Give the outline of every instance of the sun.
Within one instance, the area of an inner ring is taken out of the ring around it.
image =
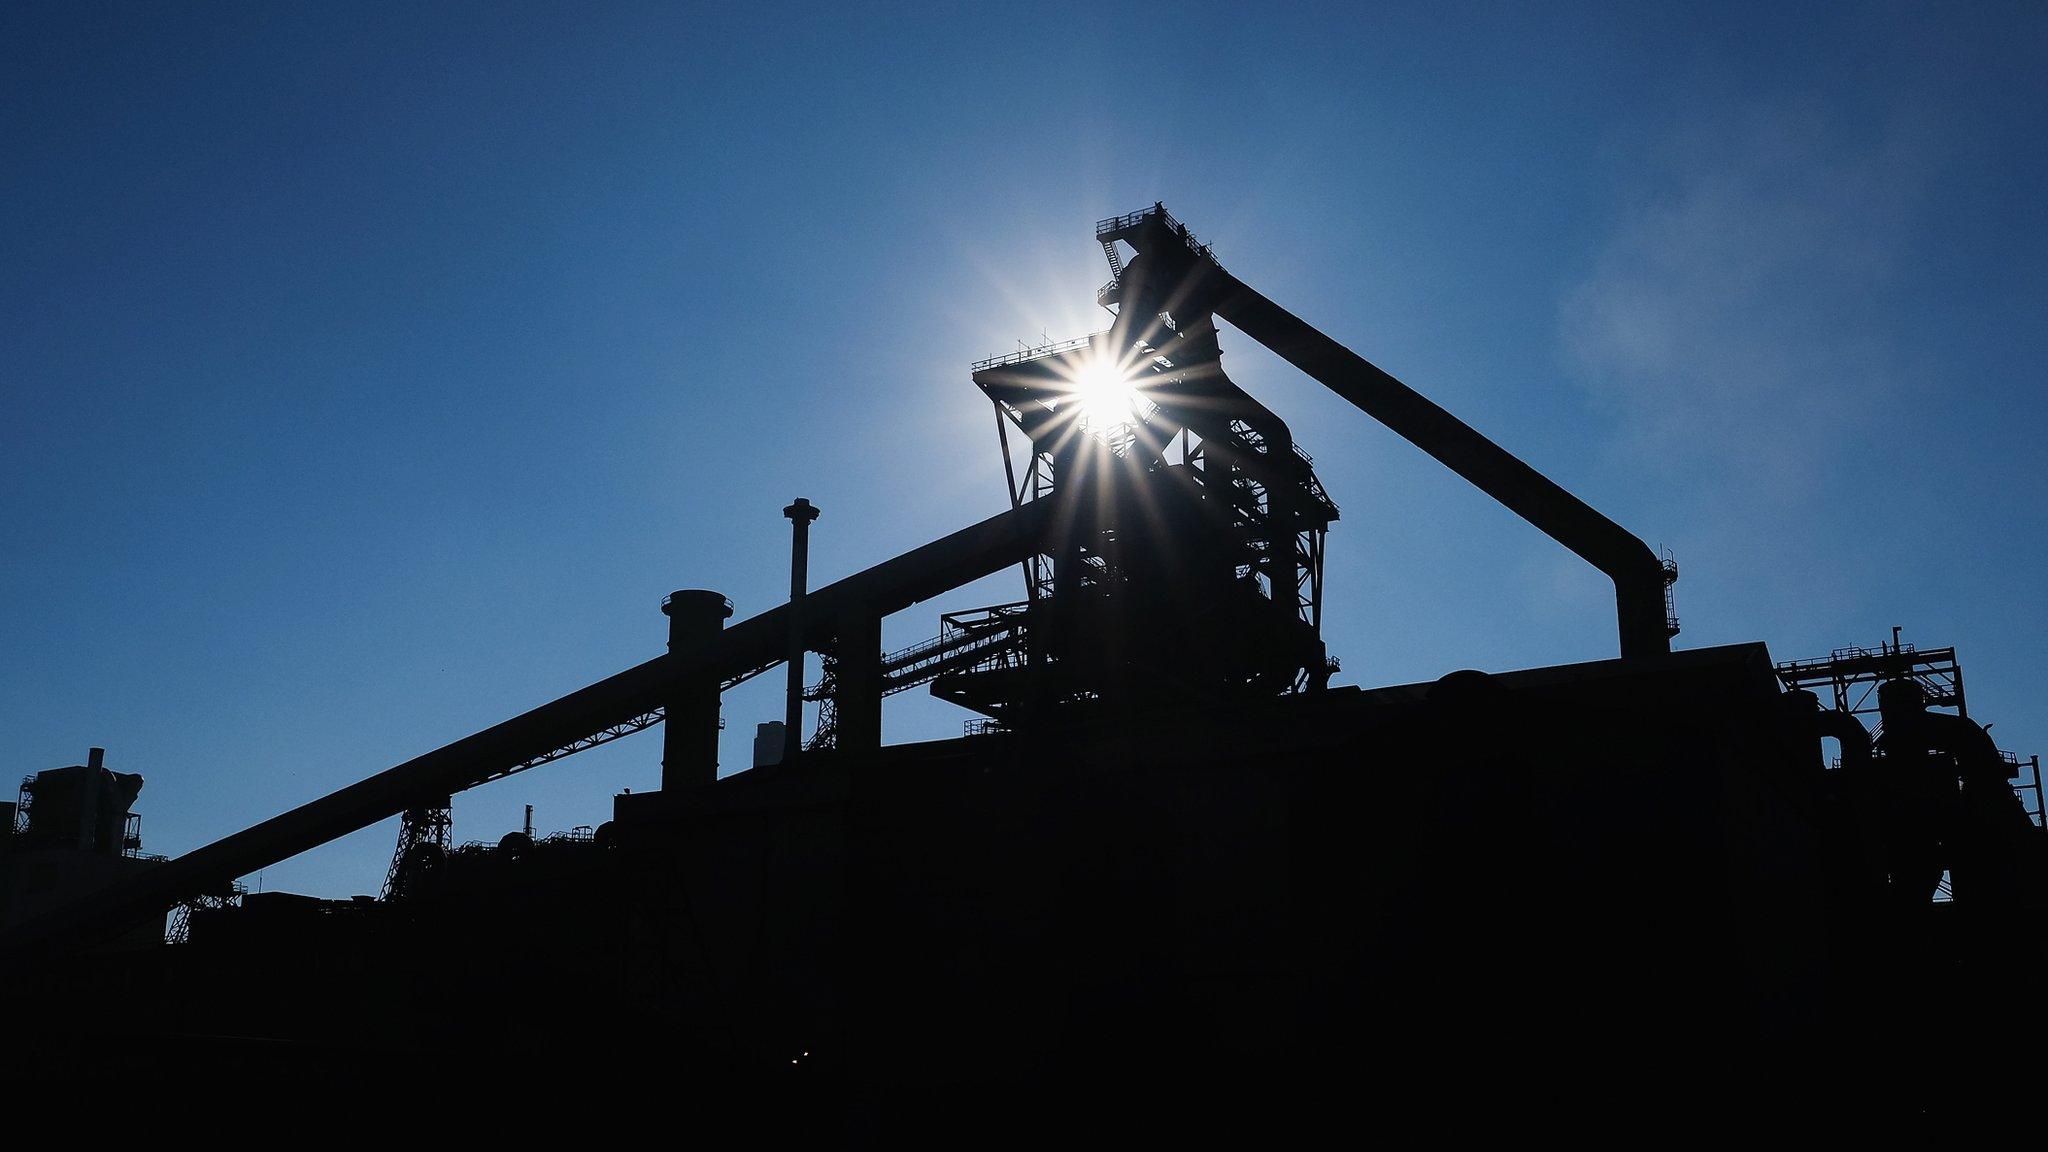
[[[1116,436],[1141,418],[1144,398],[1129,376],[1110,357],[1096,356],[1087,360],[1077,372],[1072,382],[1072,395],[1078,407],[1077,423],[1081,429],[1104,438]]]

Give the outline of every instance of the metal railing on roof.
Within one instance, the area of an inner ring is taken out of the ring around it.
[[[1099,242],[1109,240],[1141,225],[1149,218],[1157,218],[1172,232],[1180,237],[1189,249],[1197,255],[1221,266],[1214,256],[1210,246],[1199,243],[1191,232],[1158,203],[1151,207],[1127,214],[1098,221],[1096,227],[1096,236]]]
[[[1047,356],[1075,350],[1087,346],[1094,336],[1085,336],[1078,338],[1021,349],[1012,353],[975,362],[970,366],[973,372],[1025,362]]]

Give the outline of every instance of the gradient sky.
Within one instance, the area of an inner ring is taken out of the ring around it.
[[[139,804],[147,850],[177,854],[659,653],[667,590],[719,588],[748,616],[781,600],[792,496],[820,504],[811,570],[821,584],[1004,508],[992,419],[966,368],[979,357],[1103,327],[1093,220],[1163,200],[1241,277],[1460,415],[1679,560],[1680,646],[1763,640],[1780,659],[1889,638],[1960,648],[1974,712],[2014,751],[2048,751],[2043,600],[2048,494],[2042,466],[2048,11],[2039,5],[1244,6],[530,5],[11,3],[0,10],[0,752],[15,775],[81,761],[89,743],[149,781]],[[1612,656],[1612,594],[1590,568],[1229,329],[1225,366],[1290,421],[1345,514],[1330,536],[1327,638],[1348,683],[1379,684]],[[496,839],[533,803],[542,830],[603,821],[615,791],[656,787],[660,737],[651,733],[460,796],[456,839]],[[263,885],[333,895],[377,890],[395,833],[390,822],[265,872]],[[890,647],[934,634],[938,611],[1018,598],[1009,574],[890,619]],[[728,695],[727,768],[744,766],[753,724],[779,715],[777,676]],[[954,736],[966,714],[913,692],[890,701],[889,740]]]

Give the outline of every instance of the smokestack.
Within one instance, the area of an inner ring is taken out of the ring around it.
[[[810,525],[821,513],[804,498],[798,498],[782,512],[792,521],[793,536],[787,660],[788,664],[783,763],[792,763],[801,747],[804,661],[805,648],[803,640],[804,626],[803,611],[807,588],[808,537]]]
[[[87,767],[97,770],[103,768],[104,749],[100,747],[89,747]]]
[[[683,788],[716,783],[722,681],[714,672],[674,684],[665,706],[662,789]],[[734,609],[722,594],[708,590],[677,590],[663,601],[662,610],[669,619],[669,652],[678,658],[700,651],[716,642]]]

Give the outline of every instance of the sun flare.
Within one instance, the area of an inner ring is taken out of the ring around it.
[[[1074,400],[1078,407],[1077,422],[1082,429],[1100,436],[1113,436],[1141,418],[1144,399],[1131,379],[1112,359],[1098,356],[1089,360],[1077,373],[1072,383]]]

